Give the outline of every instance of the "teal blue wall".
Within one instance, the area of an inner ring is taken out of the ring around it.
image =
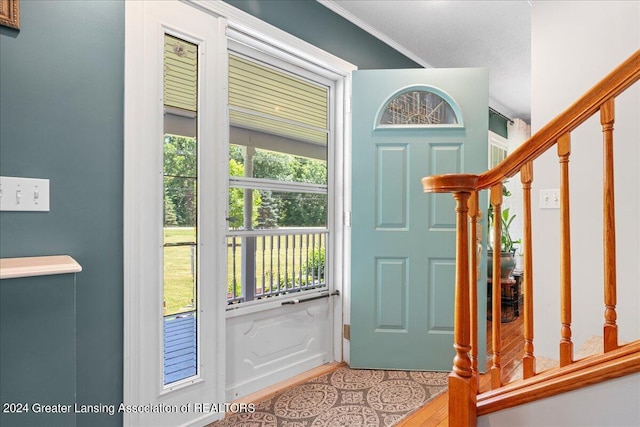
[[[0,348],[2,384],[16,384],[17,376],[8,373],[22,367],[25,361],[41,358],[41,369],[27,372],[21,393],[8,386],[0,388],[1,400],[28,397],[63,403],[75,392],[78,404],[119,404],[123,395],[123,224],[123,113],[124,71],[124,0],[68,1],[21,0],[21,31],[0,27],[0,175],[50,178],[51,201],[49,213],[0,213],[0,257],[10,257],[70,254],[82,265],[83,271],[76,276],[76,314],[72,316],[71,299],[74,293],[69,286],[61,285],[62,277],[2,280],[0,296],[2,315],[12,319],[10,332],[1,324],[2,343],[15,343],[23,336],[22,348]],[[315,2],[303,0],[290,2],[260,2],[257,15],[361,68],[386,68],[417,67],[415,63]],[[53,415],[47,417],[47,426],[116,426],[122,423],[121,416],[97,415],[78,415],[74,419]],[[75,351],[69,352],[69,330],[75,320]],[[253,2],[230,2],[246,10],[257,5]],[[23,425],[39,426],[38,418],[25,419]],[[12,425],[13,421],[0,418],[0,425]],[[69,362],[75,356],[75,370],[70,368]],[[30,357],[18,360],[21,351]],[[51,376],[42,377],[42,370],[51,372]],[[12,301],[18,294],[27,299]],[[39,388],[36,396],[30,393]]]
[[[505,138],[509,137],[508,136],[507,127],[508,121],[503,117],[495,113],[490,110],[489,113],[489,130]]]
[[[418,68],[421,66],[345,19],[313,0],[226,0],[226,2],[271,24],[293,35],[358,66],[358,69]]]
[[[45,277],[37,277],[3,280],[0,287],[0,323],[2,330],[0,334],[0,403],[30,404],[20,412],[0,412],[0,426],[27,427],[56,425],[74,427],[76,415],[73,411],[54,415],[39,413],[32,404],[73,406],[76,401],[76,324],[74,290],[76,277],[72,274]]]
[[[124,79],[124,1],[45,1],[21,0],[21,31],[1,27],[0,35],[0,175],[50,178],[51,201],[49,213],[0,213],[0,257],[70,254],[82,265],[83,271],[77,275],[76,360],[75,373],[67,373],[69,354],[61,348],[68,344],[62,335],[56,340],[44,340],[41,332],[67,327],[69,309],[74,294],[54,276],[22,280],[4,280],[0,282],[3,314],[7,307],[15,306],[8,295],[29,294],[31,288],[45,288],[53,294],[34,295],[29,309],[13,313],[14,327],[7,333],[4,322],[0,325],[4,343],[8,333],[21,336],[24,341],[41,340],[39,356],[51,371],[51,376],[42,377],[39,368],[26,372],[25,385],[41,384],[38,398],[54,402],[67,399],[69,390],[76,390],[78,403],[118,403],[122,400],[123,340],[123,224],[123,101]],[[121,425],[120,415],[79,416],[76,425],[99,426]],[[18,367],[17,355],[3,345],[0,354],[3,373]],[[46,426],[69,426],[68,419],[50,414]],[[42,328],[34,331],[33,316],[37,315]],[[12,399],[11,391],[4,388],[2,399]],[[13,425],[1,418],[0,425]],[[39,426],[35,419],[26,425]],[[52,388],[51,384],[61,378],[61,382]],[[56,292],[65,298],[54,298]]]

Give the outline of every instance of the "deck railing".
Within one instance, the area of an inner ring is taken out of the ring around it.
[[[495,217],[499,219],[501,212],[503,182],[520,172],[523,191],[524,313],[524,343],[523,376],[525,380],[536,376],[533,336],[533,273],[531,207],[531,186],[533,179],[533,162],[545,152],[556,146],[560,172],[560,254],[561,318],[559,352],[561,369],[567,367],[566,372],[594,367],[585,363],[571,369],[574,362],[571,317],[571,263],[569,199],[569,163],[571,152],[571,132],[599,111],[603,137],[603,197],[604,203],[603,222],[604,304],[605,308],[603,341],[605,354],[619,350],[616,305],[616,247],[615,224],[613,145],[614,99],[640,79],[640,49],[614,70],[566,110],[550,122],[493,169],[479,175],[457,174],[426,177],[422,179],[424,192],[450,192],[456,201],[457,235],[455,294],[454,339],[455,356],[449,382],[449,422],[451,426],[476,426],[478,393],[477,346],[477,318],[476,269],[475,230],[479,208],[477,204],[479,190],[489,190]],[[492,365],[490,370],[492,391],[502,387],[502,376],[500,338],[500,321],[492,321]],[[500,259],[496,255],[493,260],[493,295],[500,295]],[[618,370],[620,374],[640,371],[636,347],[626,347],[625,351],[635,353],[628,369]],[[500,253],[501,221],[494,221],[494,253]],[[493,319],[501,319],[500,298],[493,298],[492,309]],[[549,375],[555,379],[557,392],[566,391],[568,382]],[[536,398],[520,396],[519,403]],[[609,363],[602,356],[597,363]],[[611,379],[616,372],[602,376]],[[538,386],[538,398],[543,397]]]
[[[280,229],[248,230],[230,231],[227,237],[228,259],[228,289],[227,300],[228,304],[234,304],[302,291],[326,287],[325,259],[328,231],[324,228],[284,228]]]

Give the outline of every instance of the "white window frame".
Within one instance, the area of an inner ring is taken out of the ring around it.
[[[333,164],[336,157],[336,149],[334,140],[335,104],[341,100],[333,101],[336,96],[335,81],[300,66],[291,64],[287,55],[282,53],[277,58],[272,54],[265,54],[260,45],[240,43],[233,39],[233,32],[228,41],[229,54],[237,56],[264,66],[271,67],[306,81],[312,84],[326,87],[328,91],[327,156],[327,185],[260,178],[229,176],[228,187],[261,190],[266,190],[299,193],[327,194],[327,227],[290,227],[278,229],[282,232],[288,230],[292,232],[327,233],[327,257],[330,261],[325,272],[327,287],[304,290],[305,295],[310,296],[314,293],[322,293],[335,291],[334,281],[331,272],[333,268],[332,248],[335,244],[332,237],[335,224],[335,215],[331,215],[334,207],[335,193],[334,189],[335,179],[335,169]],[[260,311],[272,306],[269,302],[277,301],[279,305],[284,301],[300,298],[300,294],[290,294],[273,296],[266,299],[247,301],[228,306],[229,316],[235,316]],[[265,236],[274,234],[274,230],[264,229],[256,229],[248,231],[229,230],[228,236]],[[230,111],[236,108],[229,106]]]
[[[505,138],[489,130],[488,135],[489,146],[488,155],[488,161],[487,166],[489,170],[495,166],[492,163],[492,148],[495,147],[505,151],[505,158],[508,153],[508,140]]]

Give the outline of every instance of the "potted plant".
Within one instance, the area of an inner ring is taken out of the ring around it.
[[[515,240],[511,237],[509,229],[516,215],[510,215],[510,208],[503,209],[500,216],[501,226],[501,239],[500,243],[501,251],[500,259],[501,271],[501,278],[509,278],[515,267],[515,260],[514,256],[517,248],[516,245],[520,243],[520,239]],[[487,267],[488,271],[488,277],[492,277],[493,255],[493,246],[490,246],[488,252],[488,263]],[[490,206],[488,214],[489,236],[492,236],[493,220],[494,222],[493,206]],[[507,197],[512,194],[503,185],[503,197]]]

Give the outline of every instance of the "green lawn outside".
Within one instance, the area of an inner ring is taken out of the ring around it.
[[[195,299],[194,294],[194,283],[191,271],[191,246],[169,246],[164,248],[164,291],[165,313],[166,315],[192,310],[192,300]],[[175,243],[196,242],[195,228],[191,227],[166,227],[164,230],[164,243]]]
[[[290,236],[257,237],[256,275],[258,286],[261,288],[264,274],[265,289],[269,291],[272,275],[274,284],[279,282],[275,279],[278,275],[279,266],[280,282],[284,282],[285,267],[287,267],[290,275],[294,266],[296,271],[295,281],[299,283],[299,272],[308,264],[312,264],[312,259],[307,260],[307,241],[306,236]],[[165,311],[166,315],[192,310],[191,303],[194,296],[194,284],[191,272],[191,246],[170,246],[164,248],[164,291]],[[195,229],[191,227],[168,227],[164,229],[165,243],[195,242]],[[231,244],[231,239],[228,239],[227,274],[227,292],[232,293],[233,273],[233,248]],[[241,271],[241,239],[236,237],[235,259],[237,291],[240,295]],[[285,239],[287,239],[289,250],[285,250]],[[316,235],[315,246],[319,247],[319,241]],[[292,249],[295,240],[295,260]],[[302,247],[302,259],[300,259],[300,251]],[[278,250],[278,238],[281,244]],[[308,245],[314,243],[310,239]],[[303,273],[303,281],[307,279]],[[291,276],[287,282],[291,283]],[[273,261],[270,257],[273,252]],[[280,256],[278,263],[278,251]]]

